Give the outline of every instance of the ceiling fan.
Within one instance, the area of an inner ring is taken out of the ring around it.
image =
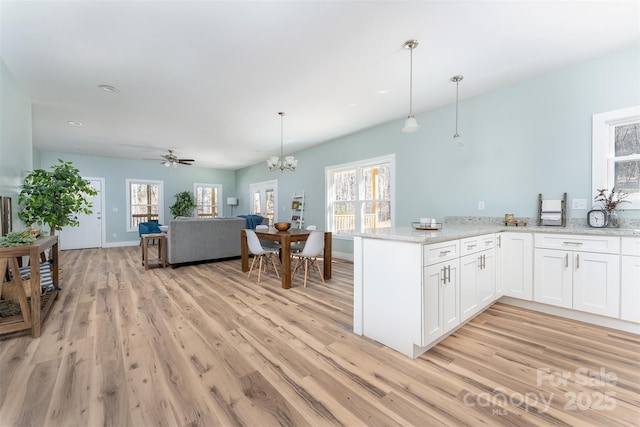
[[[173,152],[173,150],[169,149],[168,154],[159,156],[165,159],[160,163],[167,167],[176,167],[180,164],[185,165],[191,165],[196,160],[192,159],[181,159],[176,156]]]

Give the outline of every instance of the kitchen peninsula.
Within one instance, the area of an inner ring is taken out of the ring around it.
[[[562,227],[508,227],[497,223],[447,224],[439,231],[417,230],[410,227],[397,227],[354,233],[354,333],[371,338],[414,359],[445,338],[499,299],[503,302],[578,320],[640,334],[640,229],[595,229],[584,226]]]

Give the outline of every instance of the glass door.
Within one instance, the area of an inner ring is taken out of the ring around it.
[[[277,220],[275,216],[277,208],[277,180],[269,181],[251,184],[250,187],[251,213],[257,215],[268,218],[270,226]]]

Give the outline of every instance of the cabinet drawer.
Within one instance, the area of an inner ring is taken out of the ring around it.
[[[460,248],[458,240],[454,240],[450,241],[426,245],[424,246],[423,255],[423,266],[431,265],[440,262],[458,258],[460,255]]]
[[[623,237],[621,240],[621,254],[624,255],[640,256],[640,237]]]
[[[549,234],[535,233],[535,247],[544,248],[592,252],[619,254],[620,250],[620,238],[616,237],[581,235]]]
[[[496,239],[494,234],[490,234],[488,235],[484,235],[467,238],[460,240],[460,250],[461,256],[471,254],[495,247],[495,241]]]

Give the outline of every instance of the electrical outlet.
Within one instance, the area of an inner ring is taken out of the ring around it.
[[[587,200],[585,199],[572,199],[572,209],[577,210],[586,210],[587,208]]]
[[[478,210],[484,210],[485,208],[485,202],[483,201],[479,201],[478,204]]]

